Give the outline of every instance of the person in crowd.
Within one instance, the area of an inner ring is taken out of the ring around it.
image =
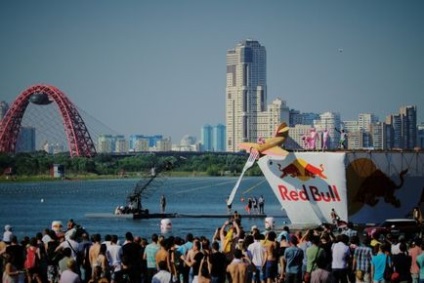
[[[71,250],[72,254],[72,258],[76,261],[77,257],[77,252],[79,244],[75,239],[75,234],[69,234],[69,238],[66,238],[66,236],[62,236],[61,239],[61,241],[59,245],[56,249],[56,252],[60,252],[61,251],[65,248],[69,247]]]
[[[247,282],[248,264],[247,262],[243,260],[243,254],[241,250],[236,249],[234,252],[234,257],[230,264],[228,265],[226,269],[229,274],[230,278],[230,282],[235,283],[243,283]]]
[[[410,269],[411,271],[412,260],[411,256],[407,253],[407,247],[405,243],[401,242],[399,246],[399,248],[400,252],[398,254],[392,255],[393,266],[395,271],[399,274],[399,278],[398,281],[404,283],[410,283],[412,280],[411,274]]]
[[[306,257],[307,261],[306,266],[306,270],[305,272],[309,273],[309,274],[317,268],[317,264],[316,263],[319,258],[324,258],[326,257],[325,250],[319,246],[320,242],[320,238],[319,236],[312,233],[310,237],[309,237],[311,244],[306,250]]]
[[[89,259],[92,270],[92,275],[94,271],[94,268],[96,265],[97,258],[99,254],[100,250],[101,242],[101,235],[97,233],[92,235],[92,245],[90,246],[89,253]]]
[[[348,264],[351,255],[350,250],[348,244],[349,239],[345,234],[341,234],[336,236],[336,242],[332,248],[332,282],[335,283],[337,282],[346,283],[348,282],[347,274]]]
[[[122,254],[126,256],[128,260],[128,262],[133,271],[137,273],[137,278],[141,278],[141,259],[142,261],[141,252],[141,246],[137,243],[134,241],[134,237],[132,233],[130,232],[126,232],[125,237],[125,241],[123,245],[122,246]]]
[[[70,259],[67,263],[67,269],[63,271],[61,275],[60,274],[60,279],[59,283],[81,283],[81,280],[77,272],[77,265],[75,260],[74,259]]]
[[[27,282],[29,283],[36,282],[40,283],[42,282],[40,269],[40,265],[41,257],[39,248],[38,247],[37,240],[34,236],[34,238],[31,238],[28,246],[26,249],[26,259],[24,265],[25,268],[27,272]]]
[[[331,272],[326,269],[327,267],[327,263],[325,259],[325,257],[318,257],[315,263],[316,263],[316,268],[311,272],[310,283],[331,283],[332,279],[331,274]]]
[[[181,245],[177,248],[177,252],[180,256],[185,256],[192,247],[193,245],[194,238],[192,233],[187,233],[186,237],[185,238],[185,243]],[[182,277],[182,282],[184,283],[188,283],[189,281],[189,275],[190,269],[191,268],[186,265],[185,265],[183,260],[180,260],[180,263],[178,268],[180,273]]]
[[[368,237],[365,237],[363,240],[362,245],[360,245],[354,250],[352,265],[352,269],[355,273],[355,283],[369,283],[371,279],[370,274],[371,268],[372,250],[369,245],[370,241]]]
[[[255,283],[257,283],[264,282],[264,278],[262,268],[264,266],[265,260],[265,249],[263,245],[261,243],[262,235],[258,232],[253,233],[254,242],[247,247],[252,262],[255,267],[255,269],[253,273],[253,278]]]
[[[5,283],[18,283],[19,281],[19,277],[25,276],[24,275],[24,271],[20,270],[17,269],[13,264],[13,255],[7,254],[9,253],[5,253],[1,256],[3,256],[4,264],[4,268],[2,276],[2,282]]]
[[[172,275],[168,270],[166,261],[159,261],[157,265],[158,265],[158,271],[153,277],[151,282],[154,283],[170,283],[172,279]]]
[[[274,240],[276,240],[276,233],[273,231],[269,231],[266,236],[265,240],[262,242],[265,248],[265,262],[264,279],[267,283],[271,283],[272,282],[277,278],[278,274],[278,243]]]
[[[68,263],[72,258],[72,252],[70,248],[69,247],[65,247],[61,252],[63,256],[63,258],[59,260],[58,264],[58,268],[59,274],[60,276],[67,268],[68,270]]]
[[[411,256],[411,267],[410,271],[412,280],[412,283],[418,283],[419,275],[419,267],[417,264],[417,258],[422,252],[420,245],[421,247],[421,239],[416,237],[412,241],[408,251],[409,256]]]
[[[182,255],[180,259],[184,262],[184,264],[191,268],[192,270],[191,278],[191,282],[196,283],[197,283],[198,275],[201,261],[203,257],[203,253],[201,253],[201,244],[199,240],[194,240],[193,243],[192,249],[188,252],[186,256]]]
[[[386,269],[386,264],[392,267],[392,264],[390,254],[390,247],[386,244],[380,244],[382,245],[377,244],[376,246],[378,250],[377,254],[372,257],[371,264],[371,277],[373,282],[385,282],[384,273],[385,267]]]
[[[115,273],[121,269],[121,262],[122,254],[123,254],[121,245],[118,244],[118,236],[116,235],[112,235],[111,238],[110,244],[111,245],[107,246],[107,250],[106,255],[108,260],[110,273],[111,281],[113,283],[115,277]]]
[[[78,246],[77,253],[77,264],[79,267],[79,271],[82,282],[84,283],[88,282],[91,277],[92,271],[92,269],[89,258],[89,251],[92,244],[87,233],[83,233],[81,236],[81,241]]]
[[[166,262],[168,267],[167,268],[168,271],[170,271],[168,264],[169,263],[168,258],[167,241],[165,238],[161,238],[158,244],[159,248],[156,253],[155,258],[156,265],[156,269],[159,270],[159,268],[158,263],[162,261]]]
[[[226,271],[226,258],[224,254],[219,250],[219,243],[216,241],[214,241],[211,246],[211,253],[209,257],[208,256],[209,270],[211,277],[211,283],[225,283]]]
[[[422,241],[421,244],[421,250],[422,250],[421,254],[417,256],[416,262],[419,268],[419,283],[424,283],[424,241]]]
[[[99,254],[96,260],[96,263],[95,270],[93,273],[95,278],[105,278],[109,280],[110,279],[109,262],[108,262],[106,254],[107,250],[107,245],[102,243],[100,247]]]
[[[25,254],[25,247],[19,244],[18,240],[16,235],[12,235],[10,241],[10,245],[6,246],[5,252],[9,254],[11,257],[12,265],[16,267],[17,270],[24,270]]]
[[[146,281],[149,282],[152,280],[153,276],[156,272],[157,271],[156,254],[159,249],[158,240],[158,235],[154,233],[151,237],[152,242],[146,246],[145,251],[144,249],[143,259],[146,260],[147,266],[147,276]]]
[[[220,230],[220,237],[221,245],[222,252],[226,255],[228,263],[232,260],[235,247],[236,244],[240,236],[240,232],[241,232],[240,228],[237,222],[235,221],[230,223],[229,221],[225,221]],[[226,229],[229,225],[228,232]]]
[[[287,283],[302,283],[302,266],[304,255],[302,249],[297,247],[298,241],[297,236],[291,235],[289,243],[291,244],[285,249],[284,253],[281,267],[284,280]]]
[[[7,226],[6,224],[4,228],[3,239],[2,237],[3,242],[4,242],[8,245],[10,244],[12,236],[13,236],[12,227],[11,225],[7,224]]]

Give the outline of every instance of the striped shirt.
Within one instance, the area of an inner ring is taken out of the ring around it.
[[[354,254],[354,259],[356,262],[356,270],[361,270],[365,272],[365,273],[369,273],[370,271],[370,264],[372,257],[372,251],[370,247],[364,246],[360,246],[355,249]]]

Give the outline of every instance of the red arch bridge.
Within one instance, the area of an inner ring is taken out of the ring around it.
[[[64,93],[57,88],[51,85],[42,84],[38,84],[30,87],[21,93],[12,104],[6,114],[1,121],[0,126],[0,152],[15,153],[18,135],[20,131],[22,119],[29,103],[32,102],[39,105],[45,105],[53,102],[56,103],[60,114],[62,118],[71,157],[92,157],[96,154],[96,150],[93,141],[81,116],[74,105]]]

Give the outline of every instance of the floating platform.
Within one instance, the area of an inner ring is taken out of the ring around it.
[[[168,213],[163,214],[161,213],[137,214],[125,214],[103,213],[87,213],[84,217],[93,218],[111,218],[134,219],[153,219],[176,218],[229,218],[233,216],[233,214],[190,214]],[[265,218],[268,216],[264,214],[241,214],[241,219],[252,218]]]

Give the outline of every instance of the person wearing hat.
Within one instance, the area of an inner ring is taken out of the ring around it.
[[[303,250],[297,246],[298,240],[296,236],[292,235],[289,242],[289,247],[286,248],[284,252],[281,269],[282,269],[282,274],[285,282],[290,283],[298,283],[302,282],[302,266],[304,255]]]
[[[12,228],[12,226],[7,224],[8,225],[5,225],[4,229],[3,238],[3,242],[5,242],[8,246],[10,243],[11,239],[13,235]]]

